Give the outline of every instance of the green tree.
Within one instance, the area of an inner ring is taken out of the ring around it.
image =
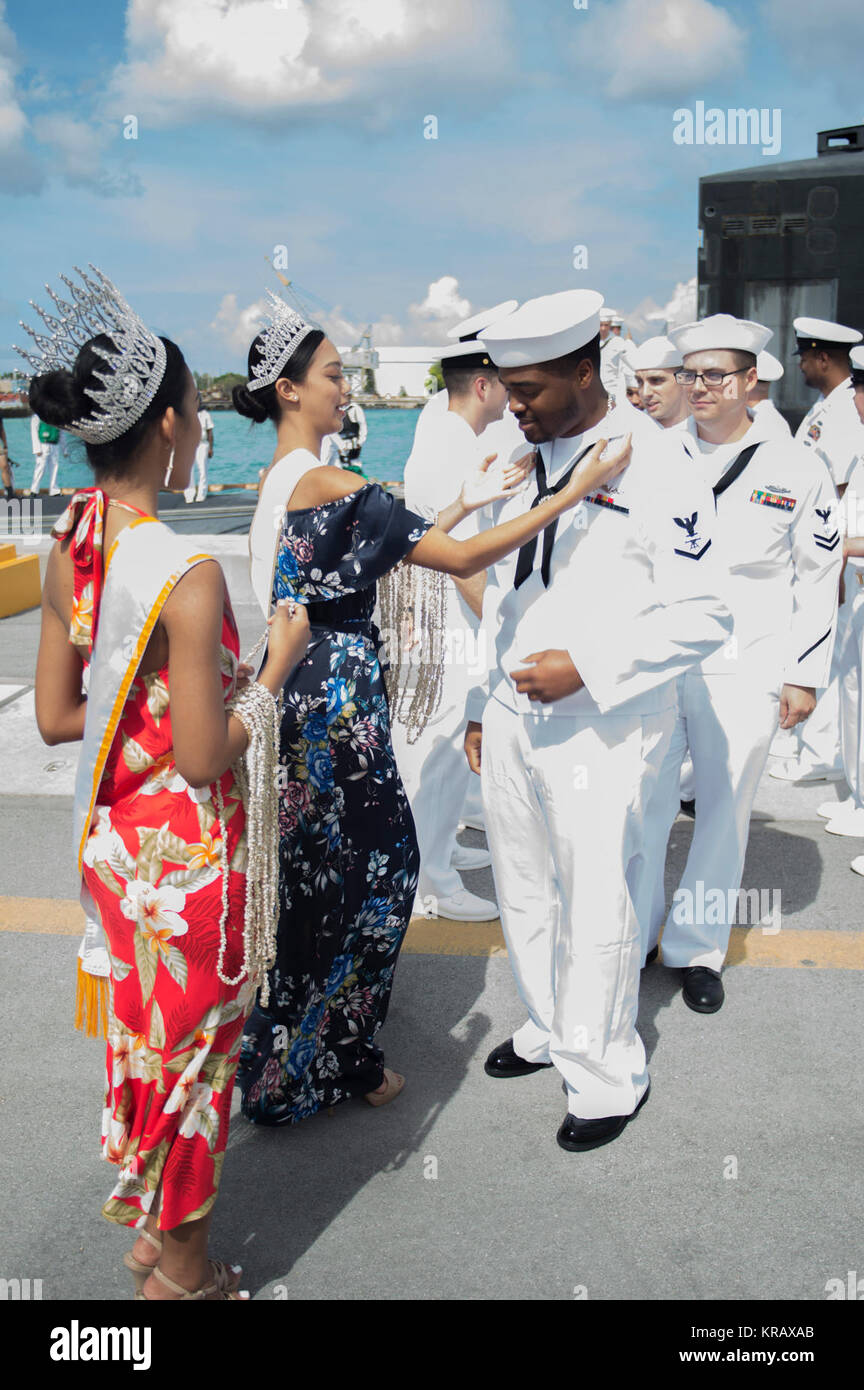
[[[444,383],[442,367],[440,361],[431,364],[425,383],[425,388],[430,394],[444,389]]]

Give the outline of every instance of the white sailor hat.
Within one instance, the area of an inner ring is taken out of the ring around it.
[[[864,347],[858,346],[852,348],[850,352],[851,373],[852,377],[853,385],[857,386],[864,385]]]
[[[603,307],[600,312],[599,317],[600,324],[604,323],[611,324],[615,316],[613,310],[607,307]]]
[[[484,341],[495,364],[500,367],[516,367],[556,360],[586,345],[599,335],[602,295],[593,291],[580,289],[561,292],[528,300],[507,317],[494,324],[484,332]]]
[[[757,354],[757,377],[759,381],[768,382],[779,380],[784,376],[784,368],[781,362],[769,352],[763,350]]]
[[[625,384],[626,389],[638,389],[638,382],[634,370],[625,363],[623,369]]]
[[[642,371],[657,369],[677,369],[683,365],[681,351],[665,336],[656,336],[648,339],[633,351],[630,360],[635,371]]]
[[[757,356],[773,335],[771,329],[755,322],[736,318],[727,314],[716,314],[701,320],[668,331],[668,337],[684,356],[705,350],[734,350],[745,351]]]
[[[488,366],[492,366],[493,362],[487,350],[486,345],[482,340],[475,338],[470,340],[462,341],[453,344],[442,353],[441,362],[442,368],[468,368]]]
[[[808,317],[798,317],[793,322],[793,328],[798,341],[795,355],[800,355],[802,351],[819,348],[824,346],[833,347],[851,346],[862,341],[862,332],[834,322]]]
[[[612,326],[623,326],[623,317],[614,312],[611,318],[611,322]]]
[[[481,332],[492,323],[497,321],[509,314],[517,307],[518,301],[514,299],[510,299],[485,310],[476,313],[448,330],[447,337],[461,341],[476,339]]]

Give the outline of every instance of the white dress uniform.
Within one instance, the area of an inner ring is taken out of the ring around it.
[[[864,675],[864,559],[850,557],[846,566],[846,637],[839,665],[840,709],[840,736],[843,772],[851,794],[849,801],[837,804],[837,816],[845,819],[851,811],[856,821],[864,820],[864,710],[862,706],[862,679]],[[864,531],[860,525],[864,512],[864,459],[860,459],[852,472],[842,506],[849,521],[849,535],[861,535]]]
[[[619,336],[610,333],[609,337],[601,344],[601,381],[607,392],[617,405],[626,400],[625,366],[626,362],[626,344]]]
[[[65,449],[62,430],[59,434],[59,440],[55,443],[42,442],[39,438],[40,421],[34,413],[31,417],[31,445],[35,461],[31,489],[34,494],[39,491],[43,475],[47,467],[49,474],[49,493],[54,496],[59,490],[57,486],[61,446]]]
[[[842,551],[836,494],[830,475],[820,460],[793,443],[767,437],[758,415],[745,435],[732,444],[712,446],[699,439],[692,417],[684,438],[695,469],[718,492],[736,461],[755,444],[744,470],[716,498],[715,555],[723,570],[721,593],[735,619],[732,643],[679,681],[679,712],[675,732],[649,810],[646,832],[653,875],[642,875],[636,893],[638,910],[646,926],[645,953],[656,944],[665,918],[663,870],[668,834],[677,812],[680,767],[688,744],[693,758],[696,819],[688,860],[663,937],[663,963],[675,969],[702,965],[719,972],[725,959],[732,921],[709,891],[720,890],[725,906],[740,887],[753,802],[778,718],[780,690],[785,682],[820,688],[827,682],[835,631],[837,586]]]
[[[793,437],[788,423],[770,399],[766,399],[757,403],[750,408],[753,418],[758,420],[760,429],[766,437],[789,442]]]
[[[664,756],[675,713],[675,677],[726,641],[732,620],[713,592],[706,567],[713,511],[709,489],[687,465],[680,447],[634,412],[614,410],[585,433],[539,446],[549,487],[564,481],[575,462],[601,437],[615,447],[632,431],[633,461],[614,485],[586,499],[522,551],[489,569],[482,625],[493,661],[487,683],[469,695],[468,718],[482,721],[482,789],[503,929],[518,990],[529,1017],[512,1038],[517,1055],[530,1062],[553,1062],[566,1081],[570,1114],[585,1119],[632,1114],[649,1085],[644,1047],[636,1029],[640,961],[639,930],[626,878],[643,851],[643,804]],[[566,648],[584,681],[583,689],[554,703],[540,704],[517,692],[510,674],[533,652]],[[542,318],[547,301],[570,300],[568,294],[531,302],[484,335],[488,350],[501,366],[515,365],[507,342],[529,311]],[[490,525],[525,513],[539,494],[533,477],[519,495],[493,504]],[[589,339],[548,349],[537,361],[554,359]]]
[[[840,739],[840,681],[851,613],[851,589],[857,585],[855,566],[847,564],[845,572],[845,602],[840,606],[833,667],[826,688],[820,693],[816,707],[808,720],[790,733],[789,747],[790,773],[794,776],[839,776],[842,766]],[[855,408],[851,381],[844,381],[814,404],[796,431],[795,440],[817,454],[827,466],[838,489],[847,485],[858,458],[864,453],[864,431]],[[774,775],[786,774],[787,769],[774,769]]]
[[[405,726],[395,721],[392,730],[394,751],[414,817],[421,859],[418,898],[450,898],[464,891],[460,875],[451,864],[460,819],[472,776],[463,752],[466,695],[480,673],[478,638],[480,621],[460,594],[451,576],[445,576],[447,599],[441,702],[435,714],[412,745],[408,742]],[[457,498],[465,481],[475,472],[482,457],[474,430],[458,413],[449,410],[438,415],[415,443],[405,467],[405,505],[430,520]],[[477,516],[474,512],[451,531],[453,538],[462,541],[477,533]]]

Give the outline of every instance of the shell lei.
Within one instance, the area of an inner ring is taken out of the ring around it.
[[[269,1001],[268,972],[275,959],[278,888],[279,881],[277,772],[282,696],[278,700],[257,680],[227,705],[227,710],[237,716],[250,737],[245,753],[232,767],[246,813],[247,860],[243,963],[240,972],[232,979],[224,974],[229,874],[224,804],[220,783],[213,784],[221,834],[222,903],[217,975],[224,984],[235,985],[248,975],[252,982],[261,986],[261,1002],[265,1007]]]
[[[391,710],[391,720],[406,726],[408,743],[413,745],[438,708],[442,697],[445,631],[447,608],[447,576],[441,572],[427,570],[403,561],[379,583],[379,598],[383,630],[391,637],[399,637],[393,657],[383,676]],[[402,658],[410,634],[409,614],[413,620],[414,633],[419,639],[419,661]],[[413,691],[410,686],[416,669]]]

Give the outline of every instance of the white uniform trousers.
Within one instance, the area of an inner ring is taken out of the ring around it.
[[[569,1112],[582,1119],[631,1114],[648,1088],[645,1048],[636,1030],[640,960],[640,930],[627,885],[627,869],[642,852],[643,803],[660,768],[674,722],[674,708],[657,714],[548,717],[518,714],[492,698],[484,710],[481,769],[484,809],[503,930],[518,991],[529,1017],[512,1037],[516,1054],[531,1062],[552,1061],[567,1083]]]
[[[474,778],[464,753],[466,680],[461,670],[451,671],[445,664],[441,702],[436,714],[413,744],[408,743],[404,726],[394,722],[392,734],[397,764],[412,810],[420,853],[420,869],[417,894],[418,908],[423,907],[423,899],[449,897],[465,890],[460,874],[450,863],[457,844],[457,832],[470,782]]]
[[[208,490],[208,482],[207,473],[209,453],[209,445],[204,438],[196,449],[194,468],[189,486],[186,490],[187,500],[190,493],[194,493],[198,501],[206,498]],[[197,491],[193,486],[197,477]]]
[[[39,491],[44,472],[48,467],[49,473],[49,492],[54,493],[57,489],[57,482],[60,460],[60,444],[46,444],[42,445],[39,451],[34,455],[35,461],[33,477],[31,484],[31,491],[35,493]]]
[[[841,656],[840,692],[841,746],[844,775],[851,793],[851,803],[857,808],[864,808],[864,701],[862,697],[862,679],[864,675],[864,591],[856,582],[854,596],[851,602],[848,597],[844,608],[850,609]]]
[[[742,876],[753,804],[779,715],[779,687],[767,689],[763,673],[705,674],[698,670],[678,678],[679,712],[672,738],[646,816],[644,871],[630,884],[643,929],[643,956],[657,944],[665,917],[664,865],[670,829],[679,809],[680,774],[688,746],[692,758],[696,816],[687,863],[663,935],[663,962],[674,969],[701,965],[719,971],[727,954],[731,923],[729,911],[709,913],[723,920],[706,922],[705,902],[710,890],[721,890],[728,908],[730,889],[737,895]]]

